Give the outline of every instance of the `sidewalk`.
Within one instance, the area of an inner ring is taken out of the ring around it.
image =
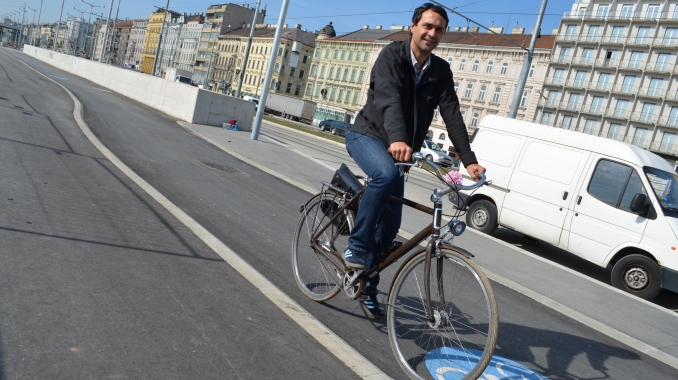
[[[455,240],[455,244],[476,254],[475,261],[481,265],[490,279],[524,295],[673,367],[678,369],[678,315],[664,308],[629,295],[572,270],[523,250],[510,244],[469,229],[467,233]],[[179,122],[183,127],[232,155],[249,163],[310,193],[316,193],[321,189],[321,181],[329,181],[333,173],[343,161],[356,173],[360,171],[345,151],[345,145],[267,122],[262,123],[259,140],[250,140],[250,132],[238,132],[212,127]],[[438,185],[434,177],[418,172],[412,172],[408,180],[405,196],[420,203],[428,204],[431,190]],[[430,222],[430,216],[405,208],[401,235],[407,238]]]

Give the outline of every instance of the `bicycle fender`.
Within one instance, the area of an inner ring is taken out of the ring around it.
[[[471,259],[475,257],[473,254],[466,250],[457,246],[442,243],[439,248],[443,248],[451,250],[459,253],[465,257],[469,259]]]

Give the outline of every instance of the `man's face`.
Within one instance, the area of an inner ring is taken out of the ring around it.
[[[428,10],[423,13],[421,18],[416,26],[413,22],[411,29],[412,35],[412,41],[422,52],[431,53],[438,45],[445,32],[447,24],[444,18],[440,15],[432,10]]]

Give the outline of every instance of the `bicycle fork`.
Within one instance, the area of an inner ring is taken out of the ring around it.
[[[424,284],[426,300],[426,317],[429,323],[435,324],[440,322],[440,320],[436,321],[436,314],[433,310],[431,304],[431,290],[430,286],[431,272],[431,261],[435,255],[436,265],[436,279],[441,305],[445,305],[442,280],[443,270],[443,258],[438,249],[437,243],[440,237],[440,233],[442,220],[442,199],[435,193],[431,198],[434,203],[433,226],[433,232],[427,248],[427,253],[424,266]],[[438,315],[439,319],[442,316]]]

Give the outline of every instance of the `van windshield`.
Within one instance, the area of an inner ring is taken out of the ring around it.
[[[644,167],[644,171],[653,190],[658,199],[664,214],[668,216],[678,217],[678,175],[654,168],[648,167]]]

